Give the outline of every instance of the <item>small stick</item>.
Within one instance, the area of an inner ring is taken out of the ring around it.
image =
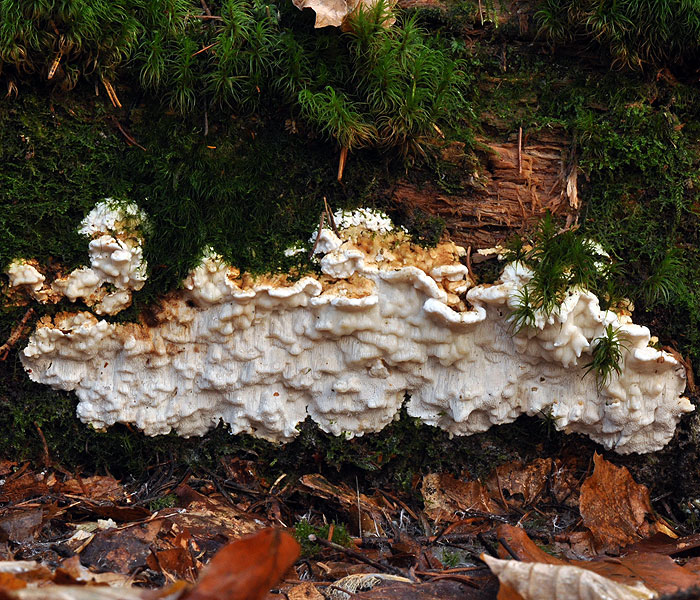
[[[310,261],[314,255],[319,242],[320,237],[325,221],[326,213],[327,212],[323,211],[320,218],[319,225],[316,238],[313,246],[308,257]]]
[[[338,235],[340,235],[334,219],[333,213],[330,208],[327,202],[326,197],[324,197],[323,200],[325,209],[329,219],[329,221],[334,232]]]
[[[44,467],[48,467],[51,463],[48,446],[44,435],[42,430],[37,421],[33,423],[37,430],[43,447],[43,463]],[[82,488],[82,482],[81,485]]]
[[[111,119],[115,125],[126,139],[129,144],[137,147],[141,149],[145,152],[147,151],[146,148],[139,144],[122,126],[116,118],[112,116]]]
[[[348,152],[348,148],[344,146],[341,149],[338,168],[337,177],[337,181],[341,181],[342,179],[346,161]]]
[[[110,100],[115,108],[122,108],[122,104],[119,100],[113,87],[109,81],[103,78],[102,77],[102,82],[108,94]]]
[[[470,245],[467,249],[466,260],[468,272],[468,274],[474,285],[476,283],[476,279],[472,269],[471,255],[472,251],[472,246]]]
[[[519,127],[518,140],[518,173],[522,175],[522,127]]]
[[[218,41],[204,47],[197,51],[190,55],[193,57],[217,45]]]
[[[12,347],[22,338],[24,328],[28,321],[34,314],[34,309],[30,308],[26,312],[16,327],[12,331],[6,343],[0,346],[0,361],[5,361]]]
[[[212,15],[189,15],[189,17],[194,18],[196,18],[206,20],[222,20],[224,19],[220,16]]]
[[[360,553],[330,541],[320,538],[313,534],[308,536],[308,540],[313,543],[318,543],[321,545],[343,553],[350,557],[365,563],[378,569],[385,572],[404,577],[407,575],[402,570],[390,565],[384,565],[365,556]]]
[[[212,16],[212,14],[205,0],[200,0],[200,2],[204,11],[206,12],[207,16]]]
[[[482,28],[484,24],[484,22],[483,9],[481,0],[478,0],[478,7],[481,23]]]
[[[59,51],[56,56],[49,70],[47,79],[49,79],[49,80],[53,78],[57,70],[61,60],[62,56],[62,52],[60,51]]]
[[[521,561],[521,559],[515,552],[505,539],[501,537],[502,538],[498,538],[498,541],[513,559],[517,561]]]

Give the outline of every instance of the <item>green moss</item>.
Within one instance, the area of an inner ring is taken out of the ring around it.
[[[321,545],[309,540],[309,535],[314,535],[318,538],[327,539],[331,530],[331,525],[333,529],[332,537],[331,541],[342,546],[352,546],[352,539],[345,525],[341,523],[324,524],[320,526],[314,526],[306,519],[302,519],[295,524],[294,529],[294,536],[301,546],[303,556],[310,557],[319,553],[322,549]]]

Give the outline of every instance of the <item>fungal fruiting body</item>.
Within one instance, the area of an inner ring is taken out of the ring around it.
[[[380,430],[396,417],[407,396],[407,413],[456,435],[469,435],[515,419],[521,414],[550,416],[558,428],[582,433],[621,453],[655,451],[669,442],[680,416],[693,407],[681,394],[686,386],[684,368],[671,356],[649,346],[649,331],[612,312],[601,310],[595,295],[584,289],[571,289],[560,309],[513,334],[509,317],[532,273],[518,264],[507,264],[497,284],[475,286],[461,260],[465,250],[447,241],[430,250],[415,246],[402,230],[371,231],[371,220],[356,218],[357,224],[339,219],[340,236],[324,228],[315,247],[320,259],[320,274],[293,281],[284,276],[252,277],[230,266],[210,249],[179,290],[164,298],[155,322],[112,324],[86,311],[43,318],[21,355],[31,379],[63,390],[74,390],[79,399],[78,416],[99,429],[118,422],[133,423],[151,436],[174,430],[184,436],[200,435],[224,420],[234,433],[247,432],[274,441],[290,441],[297,433],[297,425],[310,416],[324,431],[350,436]],[[593,376],[583,377],[594,343],[611,324],[624,342],[621,370],[599,388]]]

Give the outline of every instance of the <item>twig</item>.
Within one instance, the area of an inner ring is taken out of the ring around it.
[[[482,28],[484,24],[484,22],[483,9],[481,0],[478,0],[478,7],[480,18]]]
[[[431,576],[430,581],[445,580],[452,580],[467,584],[472,587],[477,588],[479,587],[473,580],[471,577],[464,575],[445,573],[447,574],[437,574]]]
[[[522,174],[522,127],[523,126],[519,127],[518,140],[518,175]]]
[[[137,147],[141,149],[146,153],[147,149],[138,143],[122,126],[119,122],[114,116],[109,116],[115,125],[119,130],[125,138],[129,144]]]
[[[319,242],[321,233],[325,222],[326,213],[325,209],[321,214],[319,225],[316,238],[313,246],[308,257],[310,261],[313,258]]]
[[[329,219],[332,228],[336,235],[340,235],[335,221],[333,213],[329,206],[325,196],[323,199],[325,210]]]
[[[197,51],[192,54],[191,53],[191,57],[197,56],[199,54],[206,51],[206,50],[210,49],[218,44],[218,41],[204,47]]]
[[[521,561],[521,559],[515,552],[505,539],[501,537],[502,538],[498,538],[498,541],[513,559],[517,561]]]
[[[12,331],[7,341],[0,348],[0,361],[4,361],[12,348],[22,337],[25,325],[34,314],[34,309],[30,308],[26,312],[16,327]]]
[[[101,78],[103,84],[107,92],[109,98],[115,108],[122,108],[122,104],[119,100],[113,87],[109,81],[103,78]]]
[[[224,19],[220,16],[214,15],[188,15],[192,18],[196,18],[206,20],[222,20]]]
[[[472,247],[471,245],[467,247],[466,260],[466,265],[468,270],[468,274],[472,282],[472,284],[476,284],[476,279],[473,272],[471,259]]]
[[[337,181],[341,181],[342,179],[346,161],[348,152],[348,148],[344,146],[341,149],[338,168],[337,177]]]
[[[200,2],[204,11],[206,12],[207,16],[212,16],[212,14],[205,0],[200,0]]]
[[[50,456],[48,446],[44,435],[42,430],[37,421],[34,421],[34,425],[36,428],[43,446],[43,463],[44,467],[49,467],[51,464]]]
[[[57,70],[61,60],[62,56],[62,52],[60,51],[59,51],[56,56],[49,70],[47,79],[49,79],[49,80],[53,78]]]
[[[378,569],[385,572],[404,577],[406,577],[406,573],[400,569],[389,565],[385,565],[377,561],[371,559],[358,552],[352,550],[343,546],[318,537],[314,534],[308,535],[308,540],[313,543],[318,543],[321,545],[345,554],[348,556],[365,563]]]

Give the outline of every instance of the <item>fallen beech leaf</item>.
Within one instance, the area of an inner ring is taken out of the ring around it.
[[[503,585],[505,584],[520,595],[525,600],[599,600],[605,598],[613,598],[617,600],[641,600],[655,598],[654,592],[641,585],[633,587],[615,582],[596,573],[572,566],[522,562],[511,560],[503,560],[482,554],[482,558]],[[503,597],[499,593],[499,600]]]
[[[564,561],[547,553],[537,546],[527,535],[523,529],[508,524],[498,525],[496,530],[497,538],[502,539],[507,543],[510,550],[512,550],[519,560],[529,562],[534,562],[563,565]],[[509,556],[504,548],[500,553],[502,557]]]
[[[310,582],[304,582],[294,587],[285,593],[288,599],[289,600],[325,600],[324,595],[320,593],[314,584]]]
[[[278,529],[268,528],[231,543],[220,550],[214,557],[203,573],[194,589],[186,596],[187,600],[261,600],[295,562],[300,553],[300,546],[291,535]]]
[[[125,499],[125,493],[123,488],[119,482],[114,477],[108,476],[94,476],[79,479],[75,478],[69,479],[54,486],[54,490],[61,493],[87,497],[92,500],[105,500],[114,502]]]
[[[380,506],[372,499],[363,494],[359,494],[343,483],[336,485],[331,483],[319,474],[308,474],[301,477],[299,482],[302,488],[306,488],[321,498],[332,500],[339,503],[342,508],[350,517],[349,522],[353,524],[358,522],[357,512],[359,503],[363,533],[367,532],[369,535],[383,534],[382,524],[386,522],[385,514]]]
[[[551,458],[539,458],[526,465],[520,462],[515,462],[502,465],[496,468],[489,476],[485,484],[493,497],[500,497],[499,487],[510,496],[518,494],[523,497],[523,501],[515,501],[519,505],[527,506],[540,496],[545,489],[554,464]]]
[[[452,522],[462,519],[464,515],[456,514],[460,511],[478,511],[493,514],[500,514],[502,511],[495,501],[491,499],[485,487],[478,481],[463,482],[448,474],[428,474],[423,479],[421,490],[424,501],[426,515],[437,522],[442,521]]]
[[[614,466],[597,453],[594,456],[594,473],[581,485],[580,510],[584,525],[591,531],[597,552],[618,552],[620,548],[650,536],[657,528],[647,520],[653,514],[648,489],[644,486],[636,483],[626,468]]]

